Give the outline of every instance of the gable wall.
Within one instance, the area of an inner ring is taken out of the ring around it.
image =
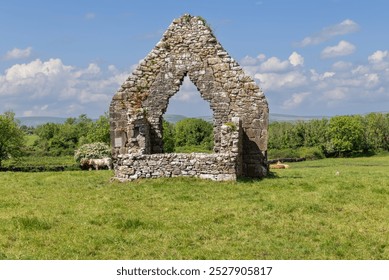
[[[241,118],[242,126],[242,174],[249,177],[262,177],[266,175],[267,169],[266,159],[267,141],[268,109],[266,100],[263,93],[251,78],[245,75],[242,69],[235,60],[230,57],[213,35],[211,30],[201,18],[186,15],[173,21],[161,40],[142,62],[114,96],[110,107],[111,125],[111,135],[114,159],[119,155],[135,152],[140,149],[139,142],[134,138],[139,137],[139,123],[143,123],[141,130],[148,130],[145,142],[150,146],[143,149],[147,153],[155,154],[163,152],[162,133],[162,116],[166,111],[169,100],[179,89],[185,76],[188,76],[198,89],[203,99],[209,102],[213,112],[214,124],[215,153],[219,153],[221,149],[221,126],[235,117]]]

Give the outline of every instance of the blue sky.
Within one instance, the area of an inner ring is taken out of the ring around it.
[[[376,111],[389,111],[389,39],[387,35],[389,0],[314,0],[241,0],[237,1],[201,0],[166,0],[162,1],[100,0],[54,1],[0,0],[0,111],[13,110],[17,116],[77,116],[84,113],[91,117],[96,117],[107,111],[112,96],[136,66],[153,48],[172,21],[184,14],[200,15],[207,20],[219,41],[227,51],[255,80],[264,91],[270,107],[270,112],[299,115],[336,115],[366,113]],[[187,79],[181,89],[170,101],[168,113],[198,116],[211,114],[209,107]]]

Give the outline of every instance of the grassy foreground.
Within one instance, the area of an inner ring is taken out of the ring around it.
[[[389,259],[389,156],[366,158],[344,159],[329,159],[291,164],[291,169],[277,170],[272,177],[259,181],[244,181],[223,183],[181,178],[171,179],[143,180],[124,184],[108,182],[113,173],[109,171],[88,171],[28,173],[0,173],[0,259]]]

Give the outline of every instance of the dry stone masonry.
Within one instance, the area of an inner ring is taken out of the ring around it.
[[[113,97],[110,107],[111,138],[116,179],[123,181],[144,178],[188,176],[218,180],[234,180],[239,176],[259,178],[267,175],[267,147],[268,107],[264,94],[250,77],[246,75],[236,61],[230,57],[217,40],[203,18],[185,15],[174,20],[155,47],[140,64]],[[162,116],[166,112],[169,100],[179,90],[185,76],[189,77],[205,100],[208,101],[213,112],[214,124],[214,154],[193,153],[189,154],[163,154],[162,127]]]

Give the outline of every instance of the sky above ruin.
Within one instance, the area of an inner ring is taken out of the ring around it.
[[[46,116],[75,117],[83,113],[95,118],[107,112],[112,96],[141,60],[152,50],[172,21],[186,13],[202,16],[209,24],[218,40],[228,52],[256,82],[263,90],[269,103],[271,113],[305,116],[327,116],[389,111],[389,54],[388,17],[389,1],[383,0],[235,0],[145,0],[141,1],[119,0],[78,0],[56,1],[0,0],[0,113],[11,109],[18,116]],[[180,91],[170,101],[167,113],[191,116],[211,115],[209,107],[189,80],[185,80]]]

